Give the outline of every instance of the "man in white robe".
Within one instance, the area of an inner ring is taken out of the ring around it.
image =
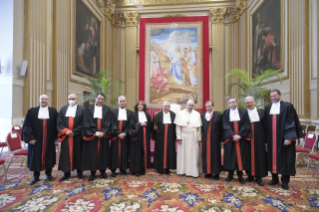
[[[201,128],[202,124],[200,115],[197,111],[193,110],[194,104],[193,100],[187,100],[187,108],[179,112],[175,120],[176,128],[176,135],[178,143],[177,154],[177,174],[183,174],[194,177],[198,177],[201,172],[201,156],[200,152],[201,132]]]

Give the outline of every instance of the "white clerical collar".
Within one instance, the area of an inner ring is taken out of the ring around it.
[[[95,105],[94,110],[94,118],[97,118],[102,119],[102,106]]]
[[[171,117],[169,112],[165,113],[167,112],[163,111],[163,115],[164,113],[163,118],[163,124],[171,124],[172,122],[171,121]]]
[[[38,115],[38,119],[47,119],[51,118],[49,116],[49,111],[48,106],[44,107],[42,107],[40,106]]]
[[[140,123],[145,122],[147,122],[147,119],[144,111],[138,111],[138,118]]]
[[[270,114],[280,114],[280,104],[281,100],[276,103],[272,103],[271,109],[270,110]]]
[[[230,108],[230,122],[239,121],[240,121],[240,118],[237,106],[235,110],[234,108],[234,110]]]
[[[255,108],[251,110],[247,108],[248,113],[250,121],[251,122],[259,122],[260,120],[260,118],[256,107],[253,107]]]
[[[72,106],[70,104],[68,108],[65,116],[68,117],[73,117],[74,118],[76,114],[77,106],[79,104],[76,104]]]
[[[127,115],[126,108],[119,108],[118,119],[118,120],[122,120],[126,121],[127,119]]]
[[[212,114],[213,116],[214,109],[211,113],[207,112],[206,111],[205,118],[208,122],[212,119],[211,118]]]

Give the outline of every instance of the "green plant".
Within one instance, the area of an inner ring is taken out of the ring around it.
[[[240,107],[246,108],[246,106],[244,102],[245,97],[249,96],[253,96],[256,102],[256,107],[264,107],[265,101],[265,97],[269,96],[271,89],[265,87],[265,84],[271,80],[275,78],[279,79],[281,84],[281,77],[279,73],[279,72],[270,69],[265,71],[262,71],[261,74],[254,74],[254,77],[250,77],[248,72],[244,70],[240,69],[234,69],[226,75],[225,78],[229,77],[234,76],[238,78],[238,81],[232,82],[229,85],[228,89],[228,93],[230,94],[233,87],[237,87],[240,89],[240,93],[238,98],[239,106]]]
[[[116,82],[123,84],[124,83],[121,79],[116,79],[112,80],[111,76],[112,72],[105,70],[101,70],[101,71],[95,74],[93,78],[84,77],[79,81],[80,83],[85,80],[89,81],[93,90],[94,90],[94,93],[92,93],[83,97],[82,103],[89,101],[90,103],[94,103],[95,101],[95,97],[96,93],[101,92],[105,94],[105,98],[104,103],[108,102],[108,106],[112,108],[116,107],[117,105],[117,99],[118,95],[124,95],[120,88],[116,85]]]

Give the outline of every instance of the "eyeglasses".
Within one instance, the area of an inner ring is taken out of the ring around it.
[[[75,100],[75,98],[68,98],[68,100]]]

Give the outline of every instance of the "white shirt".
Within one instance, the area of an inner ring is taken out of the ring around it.
[[[276,102],[278,103],[272,103],[271,109],[270,110],[270,114],[280,114],[280,101]]]
[[[166,113],[163,111],[163,124],[171,124],[172,123],[171,120],[170,112]]]
[[[237,106],[236,109],[232,110],[234,109],[230,109],[230,122],[239,121],[240,121],[240,118]]]
[[[212,113],[206,112],[205,117],[205,119],[209,122],[211,119],[211,117],[214,111],[210,112]]]
[[[44,107],[41,107],[41,105],[39,111],[38,115],[38,119],[49,119],[50,117],[49,118],[49,113],[48,106]]]
[[[119,108],[118,120],[122,120],[126,121],[127,119],[127,115],[126,108],[122,109],[123,108]]]
[[[94,118],[97,118],[102,119],[102,106],[99,106],[95,105],[94,110]]]
[[[138,115],[139,123],[146,122],[147,122],[147,119],[144,111],[138,111]]]
[[[250,120],[250,122],[259,122],[260,120],[260,118],[256,107],[253,108],[255,109],[249,110],[251,109],[247,109]]]
[[[77,106],[77,104],[76,104],[72,106],[70,104],[68,108],[65,116],[68,117],[73,117],[74,118],[76,114]]]

